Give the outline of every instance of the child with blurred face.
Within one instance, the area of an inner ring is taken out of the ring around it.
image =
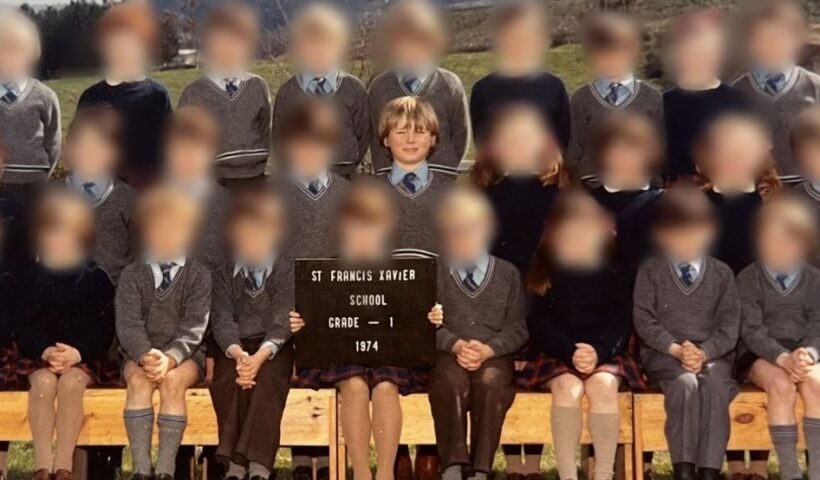
[[[817,226],[815,214],[805,199],[788,192],[773,197],[758,213],[755,234],[758,259],[738,275],[738,285],[743,305],[743,315],[737,365],[741,379],[746,379],[767,392],[769,429],[779,459],[780,477],[785,478],[799,478],[803,475],[796,454],[798,429],[794,410],[798,392],[803,399],[806,410],[803,428],[809,438],[817,438],[820,422],[820,406],[815,395],[820,389],[820,374],[815,367],[820,346],[820,326],[813,314],[820,306],[816,293],[820,283],[820,272],[808,264],[817,248]],[[808,442],[809,455],[820,446],[812,440]],[[820,468],[809,466],[809,476],[820,474]]]
[[[796,192],[804,196],[809,203],[813,206],[817,214],[818,220],[820,220],[820,107],[813,107],[806,110],[801,114],[792,130],[791,143],[795,156],[801,167],[803,174],[806,179],[803,184],[797,187]]]

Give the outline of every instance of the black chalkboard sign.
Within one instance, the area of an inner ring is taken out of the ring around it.
[[[295,261],[295,301],[297,310],[305,321],[305,327],[295,335],[296,362],[299,368],[323,368],[352,365],[420,368],[432,366],[435,360],[435,327],[427,320],[427,315],[436,302],[436,259],[393,259],[378,265],[352,265],[341,260],[310,259]]]

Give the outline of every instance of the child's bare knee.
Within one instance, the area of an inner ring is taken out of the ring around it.
[[[164,398],[173,398],[175,399],[184,398],[186,392],[189,387],[188,382],[183,375],[179,375],[176,371],[169,371],[159,385],[160,395]]]
[[[601,402],[613,402],[617,401],[619,382],[618,378],[613,375],[606,373],[599,373],[588,378],[584,383],[584,390],[591,400]]]
[[[574,375],[570,374],[564,374],[552,379],[549,383],[550,390],[557,401],[579,401],[584,393],[584,382]]]

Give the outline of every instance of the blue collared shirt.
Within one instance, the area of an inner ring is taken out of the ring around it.
[[[426,67],[414,70],[401,68],[396,68],[396,74],[400,83],[413,94],[417,93],[425,83],[432,73],[434,68],[432,67]]]
[[[791,66],[780,71],[774,71],[759,67],[752,70],[751,73],[753,79],[760,89],[767,91],[768,82],[770,78],[775,75],[782,74],[783,78],[778,84],[778,92],[782,91],[789,82],[794,74],[795,70],[795,66]]]
[[[72,174],[69,177],[69,185],[77,192],[90,201],[95,202],[100,200],[110,186],[112,182],[111,178],[102,177],[93,179],[83,179],[76,175]],[[94,184],[87,189],[85,184]]]
[[[300,72],[299,75],[300,84],[305,92],[317,94],[316,90],[319,80],[323,78],[325,79],[324,88],[324,95],[329,95],[337,91],[339,84],[340,72],[337,70],[333,70],[323,75],[319,75],[308,72]]]
[[[484,254],[472,265],[468,266],[468,265],[459,266],[455,267],[455,271],[461,281],[464,281],[468,275],[467,268],[472,266],[476,267],[472,274],[473,281],[479,286],[482,285],[487,276],[490,262],[490,258],[488,254]]]
[[[0,98],[4,97],[9,90],[5,86],[11,86],[16,90],[14,93],[19,96],[25,89],[28,85],[29,81],[27,78],[22,80],[14,81],[0,81]]]
[[[780,290],[783,291],[788,290],[794,283],[802,272],[802,267],[795,268],[788,272],[777,272],[774,270],[764,266],[764,268],[767,273],[775,282]],[[783,283],[781,286],[781,279],[782,278]]]
[[[320,189],[319,190],[320,193],[325,190],[328,186],[330,181],[330,174],[326,171],[321,173],[318,177],[314,178],[307,178],[298,176],[298,175],[294,177],[294,180],[305,189],[309,191],[311,183],[315,181],[319,182]]]
[[[416,192],[426,186],[430,178],[428,162],[424,162],[411,172],[415,174],[413,182]],[[395,186],[401,184],[405,177],[409,172],[400,167],[394,162],[391,168],[389,178],[392,185]]]
[[[603,98],[608,100],[611,92],[612,85],[617,83],[619,86],[615,106],[620,106],[630,98],[631,98],[635,91],[636,85],[636,79],[632,76],[631,76],[621,81],[614,81],[610,79],[602,78],[594,81],[593,85],[597,93]]]

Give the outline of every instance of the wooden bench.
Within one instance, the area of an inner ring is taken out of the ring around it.
[[[512,406],[507,415],[502,432],[501,444],[552,444],[552,435],[550,421],[551,395],[544,393],[518,393]],[[403,423],[400,443],[410,445],[435,445],[435,437],[433,420],[427,395],[422,393],[401,397],[403,416]],[[633,412],[632,393],[620,393],[619,398],[621,417],[619,443],[622,447],[622,455],[617,464],[623,464],[622,476],[627,480],[633,479]],[[347,469],[346,445],[339,429],[338,462],[339,477],[343,478]],[[581,439],[582,444],[590,444],[591,440],[585,427]],[[584,400],[584,412],[585,418],[589,403]],[[338,400],[343,403],[343,397]]]
[[[731,432],[728,446],[728,450],[769,450],[773,448],[768,434],[767,405],[766,394],[761,391],[752,389],[744,389],[735,399],[730,406]],[[640,393],[634,395],[634,442],[636,469],[636,480],[643,480],[642,456],[644,452],[664,451],[668,449],[664,432],[664,426],[666,418],[663,404],[665,399],[661,393]],[[798,396],[796,412],[800,429],[800,447],[804,448],[804,440],[802,430],[803,405]]]

